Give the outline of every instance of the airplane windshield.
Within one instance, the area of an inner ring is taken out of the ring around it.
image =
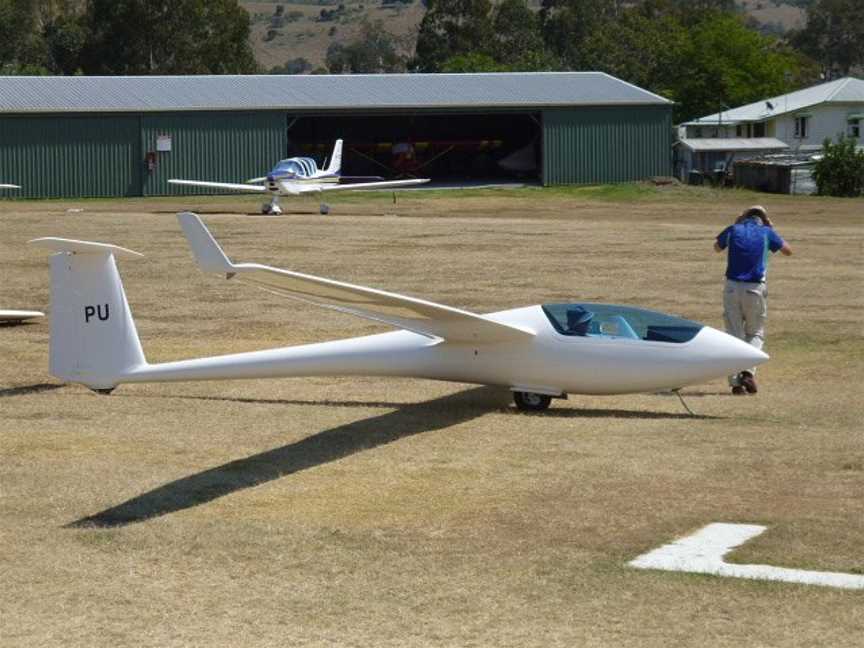
[[[272,172],[273,175],[303,175],[304,173],[303,169],[299,163],[294,159],[287,159],[279,162],[274,168]]]
[[[542,308],[555,329],[562,335],[641,340],[676,343],[683,343],[693,339],[704,325],[668,314],[628,306],[588,303],[574,304],[545,304]]]

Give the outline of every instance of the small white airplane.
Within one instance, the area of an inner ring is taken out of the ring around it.
[[[39,311],[21,310],[0,310],[0,324],[4,325],[11,324],[19,324],[31,319],[42,318],[45,314]]]
[[[381,189],[403,187],[427,183],[429,179],[414,179],[383,181],[377,176],[371,177],[341,176],[341,165],[343,141],[339,139],[335,144],[329,163],[324,169],[319,169],[314,159],[306,157],[295,157],[279,161],[266,176],[251,179],[244,183],[230,183],[175,179],[168,179],[169,184],[209,188],[254,193],[269,193],[271,197],[270,201],[262,204],[261,213],[277,215],[283,213],[278,201],[280,196],[296,196],[309,193],[333,191]],[[376,181],[345,184],[339,182],[345,179],[363,179]],[[320,207],[320,214],[329,214],[329,206],[323,202]]]
[[[20,189],[21,187],[17,185],[11,184],[0,184],[0,189]]]
[[[536,305],[482,315],[424,300],[254,263],[234,263],[229,259],[196,214],[187,212],[177,215],[200,269],[248,282],[276,294],[389,325],[402,330],[375,335],[298,346],[154,364],[147,363],[114,258],[137,258],[144,255],[113,245],[55,238],[39,238],[30,243],[54,251],[51,260],[50,373],[59,379],[79,383],[106,394],[122,383],[313,376],[401,376],[509,387],[519,408],[529,410],[547,409],[552,398],[577,394],[616,394],[670,390],[735,373],[766,361],[769,356],[736,338],[699,323],[652,311],[625,306],[589,303]]]

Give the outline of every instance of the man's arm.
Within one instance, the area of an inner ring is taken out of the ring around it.
[[[785,256],[792,256],[792,249],[784,239],[772,228],[768,230],[769,247],[773,253],[778,251]]]
[[[732,227],[730,226],[723,230],[716,238],[714,244],[714,248],[715,252],[721,252],[725,250],[728,246]]]

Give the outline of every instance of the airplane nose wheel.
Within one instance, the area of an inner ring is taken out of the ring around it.
[[[278,205],[274,205],[270,203],[263,203],[261,207],[261,213],[265,215],[282,215],[282,209]]]
[[[514,401],[518,409],[524,411],[542,411],[547,409],[551,403],[551,397],[547,395],[530,392],[525,392],[515,391],[513,394]]]

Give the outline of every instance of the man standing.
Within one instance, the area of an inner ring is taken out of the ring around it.
[[[774,253],[778,251],[789,257],[793,251],[774,229],[765,209],[758,205],[745,210],[732,226],[727,227],[717,237],[713,247],[718,253],[728,249],[726,280],[723,300],[725,325],[727,332],[759,349],[763,348],[767,313],[767,299],[766,276],[768,252]],[[734,395],[756,394],[755,367],[728,378]]]

